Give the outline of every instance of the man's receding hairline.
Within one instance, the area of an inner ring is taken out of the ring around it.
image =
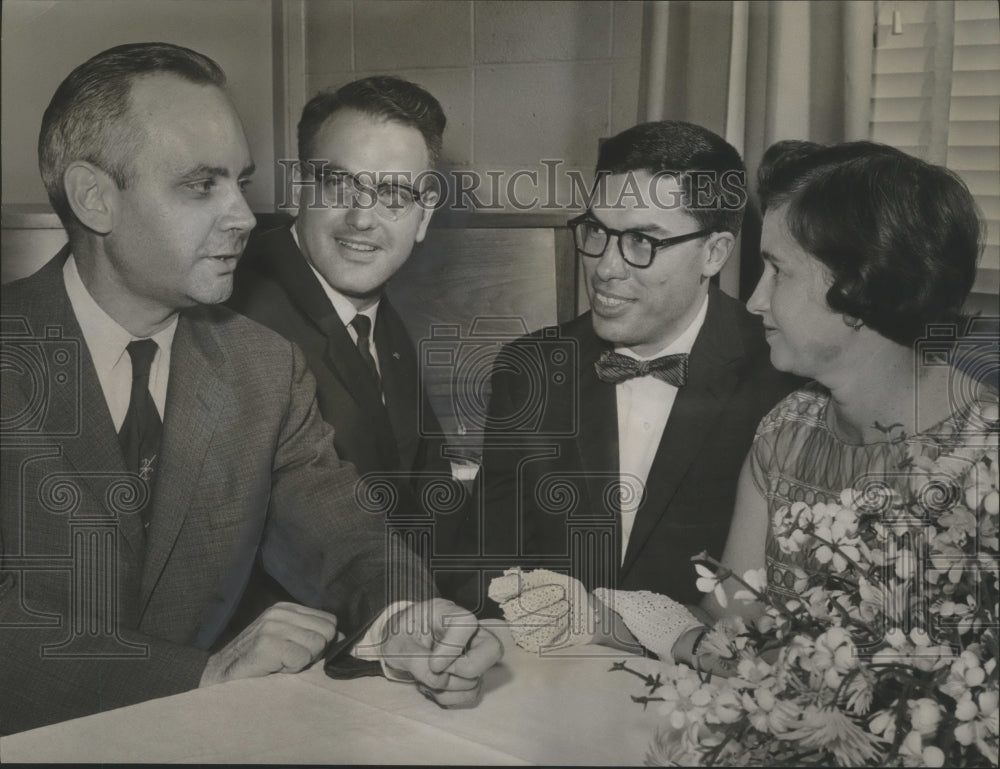
[[[136,164],[140,157],[143,146],[152,139],[151,133],[155,126],[148,115],[143,114],[137,110],[135,101],[136,87],[141,84],[157,80],[171,80],[195,87],[215,90],[222,97],[245,134],[242,122],[226,86],[209,81],[195,81],[173,71],[165,70],[140,73],[129,79],[129,86],[124,101],[126,108],[114,129],[119,134],[119,138],[131,140],[131,144],[129,156],[121,160],[122,171],[129,182],[134,179],[138,170]],[[251,158],[250,167],[255,166]]]
[[[338,107],[328,114],[319,127],[314,133],[311,141],[314,153],[318,151],[317,146],[319,142],[321,133],[326,130],[331,122],[340,114],[351,112],[369,119],[378,124],[392,124],[410,130],[418,135],[426,154],[426,160],[425,164],[430,170],[435,166],[434,154],[421,130],[415,126],[399,118],[376,111],[372,111],[350,104],[346,104]],[[323,160],[323,158],[311,158],[308,160]],[[366,170],[375,171],[383,169],[363,169]]]

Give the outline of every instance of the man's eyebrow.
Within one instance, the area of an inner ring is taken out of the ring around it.
[[[630,228],[630,230],[653,236],[664,237],[672,237],[675,235],[685,233],[673,233],[666,229],[656,224],[649,224],[647,225]]]
[[[673,237],[677,235],[683,235],[683,232],[674,232],[669,229],[654,223],[628,227],[626,231],[635,232],[646,235],[655,239],[661,239]]]
[[[656,224],[648,224],[629,228],[625,231],[636,232],[662,238],[665,237],[671,237],[675,234]],[[595,221],[607,229],[607,225],[594,213],[592,209],[587,209],[586,213],[589,218]]]
[[[230,178],[230,173],[228,168],[221,166],[211,166],[206,164],[202,164],[193,168],[182,174],[182,179],[188,179],[208,177],[213,177]],[[252,175],[255,171],[255,164],[251,163],[240,172],[239,178],[243,178]]]

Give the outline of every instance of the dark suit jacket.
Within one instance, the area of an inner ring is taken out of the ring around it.
[[[361,475],[376,474],[394,483],[399,509],[434,519],[434,511],[426,509],[422,493],[428,483],[451,482],[451,467],[443,453],[444,443],[439,437],[442,431],[427,399],[421,398],[419,369],[415,348],[402,321],[385,295],[381,299],[374,329],[384,400],[383,404],[353,340],[292,237],[289,226],[253,234],[237,272],[231,307],[283,335],[300,346],[317,381],[317,396],[322,416],[334,428],[337,453],[357,466]],[[434,524],[434,550],[448,550],[459,518],[454,515],[438,515]],[[452,493],[461,494],[461,485],[454,483]]]
[[[690,355],[688,383],[679,391],[652,465],[624,559],[620,559],[618,428],[615,386],[598,380],[593,365],[608,344],[595,336],[589,312],[559,327],[524,337],[503,349],[493,369],[489,427],[480,478],[484,499],[482,521],[467,521],[466,541],[483,534],[486,554],[502,562],[568,570],[587,585],[652,590],[692,604],[700,599],[690,558],[704,550],[719,558],[727,536],[740,469],[760,418],[796,384],[773,369],[759,319],[750,315],[741,304],[712,287],[706,319]]]
[[[127,474],[111,418],[60,274],[69,247],[33,276],[3,287],[3,477],[0,516],[0,731],[12,732],[197,687],[211,648],[233,614],[259,552],[266,567],[298,601],[336,613],[344,632],[364,626],[388,601],[387,588],[426,595],[427,575],[387,560],[383,516],[364,512],[355,501],[357,471],[339,458],[316,404],[314,382],[300,350],[278,335],[222,307],[200,306],[182,311],[173,344],[161,450],[152,501],[152,521],[145,533],[128,495],[139,479]]]
[[[451,473],[449,462],[441,456],[441,441],[421,438],[421,418],[431,434],[441,434],[437,421],[427,402],[420,399],[419,372],[414,347],[403,323],[385,296],[380,302],[374,332],[385,404],[380,398],[356,346],[291,235],[287,226],[253,235],[238,268],[231,307],[281,334],[301,347],[317,383],[317,396],[324,419],[335,427],[335,442],[339,454],[356,465],[362,474],[388,471]]]

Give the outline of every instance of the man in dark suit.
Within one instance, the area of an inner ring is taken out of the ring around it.
[[[427,183],[441,148],[446,119],[438,100],[419,86],[393,76],[375,76],[348,83],[336,91],[317,94],[305,107],[298,128],[299,161],[292,190],[298,213],[293,224],[253,235],[237,272],[230,306],[300,345],[317,383],[318,402],[324,419],[334,427],[338,455],[355,464],[361,474],[386,480],[395,487],[399,505],[420,510],[420,493],[428,483],[449,483],[452,473],[440,439],[422,437],[420,426],[439,436],[437,421],[427,400],[421,398],[416,353],[406,328],[382,290],[424,237],[438,196]],[[443,515],[435,525],[435,546],[441,548],[449,535],[444,530],[456,516]],[[451,491],[457,494],[462,488],[455,482]]]
[[[482,535],[491,564],[542,566],[577,577],[587,587],[652,590],[692,604],[699,599],[690,558],[705,549],[718,558],[724,545],[733,508],[737,477],[759,419],[793,386],[772,368],[760,321],[710,283],[729,259],[738,235],[746,201],[745,170],[736,149],[704,128],[676,121],[641,124],[602,143],[589,209],[571,222],[592,311],[564,325],[519,339],[502,350],[494,367],[488,432],[480,480],[485,500],[480,517],[469,522],[469,540]]]
[[[235,265],[255,220],[242,194],[253,167],[243,129],[224,88],[225,76],[213,60],[169,43],[144,43],[115,47],[82,64],[60,85],[43,118],[38,160],[51,202],[67,229],[69,244],[37,274],[3,288],[2,499],[0,514],[0,731],[7,733],[227,680],[301,670],[322,655],[339,630],[358,654],[380,662],[384,673],[413,681],[442,705],[469,705],[477,701],[482,674],[500,655],[499,643],[454,604],[433,597],[427,576],[405,548],[390,548],[382,513],[358,505],[365,492],[353,467],[340,459],[316,405],[314,381],[299,350],[285,339],[216,304],[229,297]],[[272,606],[222,649],[215,646],[238,603],[257,555],[297,602]]]

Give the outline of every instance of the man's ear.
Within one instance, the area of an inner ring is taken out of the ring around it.
[[[722,270],[735,247],[736,237],[731,233],[723,231],[711,234],[705,244],[706,254],[702,272],[703,277],[708,278],[715,276]]]
[[[118,188],[114,180],[104,171],[91,163],[84,161],[74,161],[67,168],[63,176],[63,183],[69,205],[77,219],[87,228],[102,235],[108,234],[113,230],[114,209]]]
[[[415,242],[422,242],[425,236],[432,216],[436,208],[439,197],[437,190],[427,190],[421,194],[421,198],[417,204],[421,219],[415,237]]]

